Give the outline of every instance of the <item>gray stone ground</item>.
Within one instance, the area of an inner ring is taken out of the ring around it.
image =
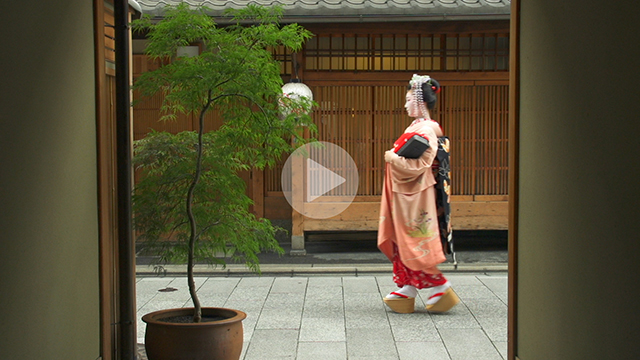
[[[244,311],[249,315],[244,322],[244,349],[241,359],[250,360],[291,359],[306,360],[354,359],[385,360],[395,359],[466,360],[505,359],[507,349],[507,275],[505,271],[478,273],[453,271],[445,273],[462,301],[447,314],[431,314],[424,310],[425,290],[416,301],[416,312],[412,314],[398,314],[391,311],[381,301],[382,297],[396,288],[389,273],[356,275],[266,276],[198,276],[199,295],[204,306],[228,307]],[[184,276],[139,276],[137,280],[138,319],[145,313],[161,309],[191,306]],[[138,342],[144,343],[144,324],[138,320]],[[158,292],[169,287],[178,289],[172,292]]]
[[[405,359],[410,360],[470,360],[505,359],[507,354],[507,261],[506,232],[458,232],[456,241],[457,267],[450,258],[439,267],[451,281],[462,302],[445,314],[430,314],[423,308],[427,290],[421,291],[413,314],[398,314],[387,309],[381,298],[396,288],[391,276],[392,267],[388,259],[376,249],[375,236],[335,239],[330,235],[307,242],[307,256],[289,256],[290,245],[284,242],[285,255],[260,254],[262,276],[254,275],[242,264],[232,264],[225,268],[213,268],[204,264],[196,265],[198,292],[203,306],[227,307],[242,310],[249,315],[244,321],[244,347],[241,360],[295,359],[300,360],[322,359],[379,360]],[[162,309],[191,306],[187,288],[184,265],[166,265],[159,274],[154,270],[152,254],[139,254],[137,261],[137,285],[138,337],[141,360],[146,360],[144,353],[144,324],[140,319],[145,313]],[[167,288],[177,289],[169,292],[158,291]]]

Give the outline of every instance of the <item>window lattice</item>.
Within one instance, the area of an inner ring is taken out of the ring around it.
[[[509,33],[485,33],[483,34],[453,34],[431,35],[409,34],[376,35],[340,34],[320,34],[308,40],[304,47],[306,71],[417,71],[508,71],[509,45]]]
[[[280,71],[281,75],[286,75],[290,76],[293,75],[293,65],[292,56],[296,56],[283,46],[279,46],[270,49],[272,54],[273,58],[279,62],[280,66]]]

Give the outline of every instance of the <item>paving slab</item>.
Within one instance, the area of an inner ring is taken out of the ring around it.
[[[302,341],[298,343],[297,360],[342,360],[347,359],[346,346],[346,342],[344,341],[339,342],[329,341],[331,342],[323,341],[316,341],[310,342]]]
[[[244,331],[243,360],[297,359],[302,360],[361,359],[402,360],[407,359],[482,360],[505,359],[507,350],[507,272],[446,272],[462,302],[445,314],[431,314],[424,309],[424,300],[429,292],[421,290],[416,301],[416,311],[411,314],[397,314],[384,305],[381,298],[396,288],[390,273],[369,273],[354,275],[329,273],[303,276],[287,274],[255,276],[198,276],[197,283],[202,303],[206,306],[223,306],[247,312],[247,319],[243,320]],[[138,302],[138,343],[144,343],[144,323],[139,319],[147,312],[174,307],[191,306],[184,276],[168,276],[164,277],[139,275],[136,282]],[[159,291],[174,287],[174,291]],[[144,352],[141,344],[141,360]]]
[[[502,356],[495,346],[482,329],[441,329],[440,332],[446,348],[452,360],[503,360]]]
[[[336,298],[329,298],[307,297],[303,309],[303,318],[330,318],[334,317],[344,319],[344,301],[342,297]]]
[[[419,358],[421,359],[436,360],[449,360],[451,359],[442,341],[415,342],[411,341],[403,341],[401,342],[396,342],[397,347],[400,360],[415,360]]]
[[[276,330],[266,329],[260,330],[256,329],[254,332],[250,342],[244,355],[244,360],[258,360],[281,359],[295,359],[297,352],[297,348],[298,330]]]
[[[347,354],[349,359],[354,358],[361,358],[374,357],[384,359],[394,359],[398,357],[394,339],[389,328],[347,328]]]
[[[301,324],[299,341],[304,342],[346,342],[346,332],[344,319],[339,317],[317,317],[315,318],[303,318]]]

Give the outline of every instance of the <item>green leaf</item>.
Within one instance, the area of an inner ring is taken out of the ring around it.
[[[228,261],[245,263],[250,269],[259,272],[258,253],[265,251],[283,252],[275,238],[278,231],[268,220],[257,218],[248,210],[253,201],[247,196],[240,172],[272,166],[285,154],[307,141],[300,136],[302,126],[307,126],[312,133],[316,130],[308,114],[316,104],[306,99],[283,99],[280,65],[271,55],[271,48],[281,46],[292,52],[299,49],[312,34],[297,24],[280,25],[282,9],[278,7],[261,7],[253,5],[227,11],[233,20],[229,26],[219,26],[206,13],[206,8],[190,9],[185,3],[167,9],[165,17],[157,22],[146,16],[132,23],[133,30],[147,33],[148,44],[146,52],[151,58],[162,59],[167,64],[137,77],[133,87],[143,98],[163,94],[161,121],[173,121],[180,114],[188,114],[194,118],[194,130],[177,133],[153,132],[135,142],[133,162],[139,178],[133,193],[134,224],[137,236],[148,248],[159,253],[161,262],[206,262],[216,266],[225,266]],[[196,57],[176,57],[177,47],[197,43],[202,50]],[[205,133],[204,120],[212,110],[222,121],[221,127]]]

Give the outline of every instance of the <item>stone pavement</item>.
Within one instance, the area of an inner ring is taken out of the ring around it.
[[[466,360],[505,359],[507,352],[507,280],[506,265],[492,267],[477,264],[475,269],[469,268],[465,271],[442,268],[462,301],[447,314],[429,314],[424,308],[426,290],[421,291],[416,301],[416,312],[412,314],[398,314],[389,310],[382,301],[382,297],[396,288],[391,276],[391,268],[360,267],[360,272],[337,267],[315,271],[304,271],[263,266],[263,276],[258,276],[231,269],[211,273],[202,268],[196,281],[202,306],[227,307],[242,310],[248,315],[244,323],[244,348],[241,359],[248,360],[292,359],[303,360],[359,359],[382,360],[403,359],[412,360],[429,359]],[[140,271],[137,280],[138,342],[143,344],[145,327],[140,319],[144,313],[167,308],[191,306],[184,275],[178,273],[161,277]]]

